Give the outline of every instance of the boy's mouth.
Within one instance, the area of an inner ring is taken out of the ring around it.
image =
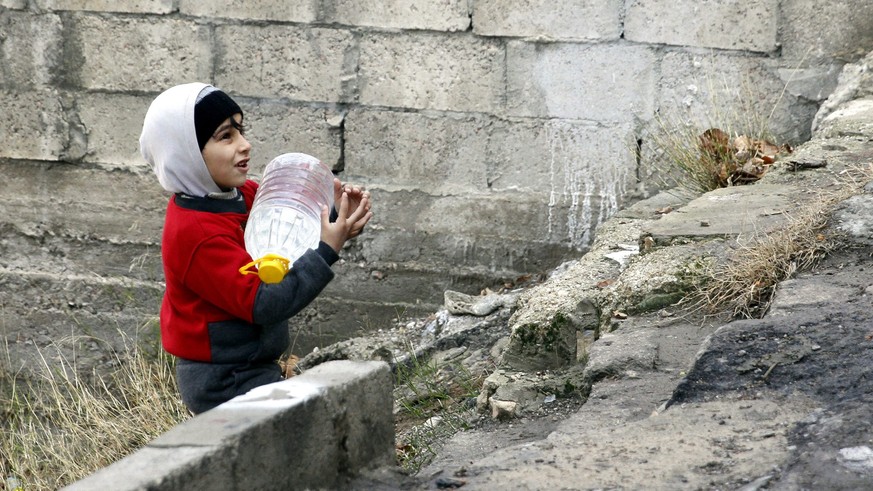
[[[235,167],[245,170],[247,170],[249,166],[249,159],[244,159],[236,164]]]

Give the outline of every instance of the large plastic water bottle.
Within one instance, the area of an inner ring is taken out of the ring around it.
[[[320,216],[322,203],[330,207],[334,205],[333,175],[330,169],[316,158],[302,153],[287,153],[274,158],[266,167],[252,206],[244,234],[245,246],[254,261],[239,270],[244,274],[253,273],[251,267],[256,265],[259,278],[266,283],[276,283],[282,280],[293,262],[308,250],[318,246],[321,231]]]

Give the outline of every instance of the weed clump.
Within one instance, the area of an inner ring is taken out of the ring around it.
[[[662,174],[674,177],[678,186],[694,193],[703,193],[725,187],[754,183],[763,177],[780,156],[791,153],[794,149],[788,144],[776,145],[766,138],[730,132],[714,127],[702,131],[685,123],[668,123],[659,119],[660,133],[653,139],[656,150],[663,160],[662,165],[669,168]]]
[[[394,397],[395,401],[395,423],[397,435],[396,453],[399,465],[407,472],[415,473],[425,465],[436,455],[438,443],[458,432],[467,429],[474,405],[470,403],[478,394],[485,376],[475,376],[460,362],[439,362],[432,358],[425,358],[411,351],[406,363],[396,364]]]
[[[27,380],[21,374],[12,372],[7,349],[5,363],[0,362],[0,412],[6,422],[0,430],[0,476],[20,483],[24,490],[56,489],[72,483],[124,457],[187,418],[189,414],[177,394],[172,357],[159,350],[153,351],[126,341],[124,350],[114,355],[116,369],[108,375],[77,372],[76,364],[63,355],[60,344],[40,351],[41,364]]]

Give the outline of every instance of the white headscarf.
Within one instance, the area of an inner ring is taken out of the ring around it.
[[[194,106],[201,96],[216,89],[210,85],[202,83],[191,83],[174,86],[160,94],[151,104],[145,117],[139,142],[142,156],[151,165],[162,187],[169,192],[201,197],[222,192],[209,173],[199,147],[196,134],[194,118]]]

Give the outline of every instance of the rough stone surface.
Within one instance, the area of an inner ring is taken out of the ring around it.
[[[473,32],[485,36],[531,37],[538,39],[601,41],[618,39],[621,34],[621,11],[620,4],[615,2],[588,2],[583,4],[570,0],[565,0],[558,2],[545,2],[541,0],[515,0],[511,1],[487,0],[480,0],[473,3]]]
[[[318,20],[318,2],[314,0],[287,2],[279,0],[264,0],[246,1],[240,0],[226,1],[204,0],[178,0],[178,11],[187,15],[208,17],[213,16],[221,18],[249,20],[263,20],[287,22],[312,22]]]
[[[91,90],[130,91],[150,92],[194,80],[210,80],[213,67],[208,28],[195,22],[175,19],[149,19],[122,17],[111,17],[88,14],[80,14],[71,18],[69,28],[74,34],[66,43],[64,49],[65,70],[67,79],[77,86]],[[138,56],[119,56],[119,53],[138,53]],[[161,46],[160,50],[153,49],[154,46]]]
[[[345,60],[353,46],[353,34],[346,30],[319,28],[305,28],[289,25],[228,25],[216,28],[215,34],[218,53],[215,68],[215,84],[233,94],[271,98],[281,97],[301,101],[341,102],[345,100],[342,81],[349,76],[354,76],[354,65],[348,66]],[[253,69],[239,70],[239,66],[251,66]]]
[[[403,34],[374,34],[361,39],[359,72],[360,102],[367,105],[425,109],[450,110],[468,112],[498,112],[501,102],[504,76],[504,51],[499,42],[467,35],[444,38]]]
[[[9,122],[4,131],[4,156],[16,159],[50,160],[62,154],[68,145],[68,126],[59,94],[55,89],[46,89],[23,92],[19,91],[14,92],[0,89],[0,100],[9,115]],[[47,120],[52,120],[57,122],[47,128],[43,123]]]
[[[368,232],[343,252],[336,283],[294,321],[295,348],[300,354],[366,330],[375,330],[438,310],[448,289],[468,294],[543,272],[592,248],[595,228],[614,215],[637,229],[667,204],[679,210],[686,201],[659,197],[620,216],[617,211],[661,188],[657,152],[650,148],[659,117],[678,104],[680,120],[702,121],[712,107],[734,112],[736,101],[751,103],[751,114],[769,118],[774,133],[793,144],[804,140],[819,103],[833,89],[843,64],[860,60],[871,49],[869,1],[851,0],[835,5],[809,0],[748,3],[757,22],[738,23],[730,2],[670,3],[597,1],[548,22],[551,12],[522,26],[515,11],[542,15],[545,3],[511,1],[498,13],[487,0],[478,2],[483,28],[503,29],[503,35],[477,33],[476,2],[357,2],[339,2],[226,2],[221,12],[213,2],[137,2],[0,0],[0,106],[11,123],[0,126],[0,156],[7,187],[0,220],[5,327],[12,326],[12,349],[29,350],[63,334],[81,335],[80,319],[102,334],[118,328],[131,333],[154,317],[162,284],[158,242],[165,199],[147,170],[133,161],[129,139],[140,132],[134,113],[145,111],[145,102],[167,86],[196,79],[222,86],[243,103],[265,164],[275,153],[308,148],[333,166],[342,179],[365,183],[377,198],[377,217]],[[557,431],[560,422],[547,418],[527,430],[516,422],[572,409],[590,389],[606,422],[610,411],[639,418],[668,398],[704,330],[661,324],[675,308],[633,313],[628,305],[668,306],[683,274],[683,261],[669,261],[655,251],[629,255],[634,239],[599,244],[591,272],[568,263],[558,285],[585,288],[583,298],[556,292],[554,304],[574,313],[584,298],[599,306],[601,335],[658,322],[656,370],[605,380],[586,388],[580,370],[572,375],[576,398],[547,401],[566,375],[544,370],[531,383],[517,371],[518,395],[533,387],[542,401],[502,427],[501,447],[538,439],[537,431]],[[870,160],[865,81],[833,103],[815,138],[767,175],[768,184],[801,186],[809,203]],[[499,360],[510,344],[507,322],[492,325],[502,340],[469,351],[479,368]],[[592,329],[576,334],[576,360],[599,355]],[[633,302],[621,302],[621,287],[644,289]],[[859,209],[843,216],[850,232],[864,213]],[[640,404],[621,397],[606,381],[633,392]],[[86,366],[100,365],[104,351],[97,349]],[[649,279],[634,270],[660,265]],[[609,31],[613,12],[625,31]],[[707,76],[730,90],[710,91]],[[596,23],[597,39],[579,31]],[[774,45],[771,28],[774,15],[779,21]],[[588,12],[580,22],[565,23],[581,12]],[[126,113],[108,117],[113,106]],[[486,412],[480,429],[492,424]]]
[[[655,54],[649,47],[634,45],[610,45],[598,48],[583,44],[559,44],[538,45],[511,40],[507,45],[507,114],[514,116],[532,116],[590,120],[601,122],[626,123],[636,118],[648,119],[654,106],[656,77],[655,70]],[[598,103],[605,99],[613,102],[607,105]],[[620,65],[613,62],[617,59],[624,60]]]
[[[348,25],[373,27],[385,29],[401,29],[434,30],[452,32],[467,30],[470,25],[470,16],[468,12],[468,2],[461,0],[449,0],[441,2],[435,2],[424,0],[330,0],[323,2],[322,13],[326,20]]]
[[[75,97],[74,110],[79,119],[86,144],[86,149],[81,157],[93,162],[102,164],[109,168],[129,169],[135,172],[150,172],[148,165],[140,156],[138,140],[142,127],[142,122],[151,101],[150,97],[122,95],[94,95],[86,93]]]
[[[84,11],[130,13],[141,13],[164,14],[171,13],[175,7],[173,0],[122,0],[118,1],[112,0],[36,0],[36,5],[42,9],[61,11]]]
[[[16,194],[40,197],[3,205],[3,215],[13,217],[8,243],[36,245],[32,255],[12,252],[11,272],[42,269],[40,261],[54,246],[89,268],[119,272],[122,255],[154,258],[160,251],[139,241],[161,221],[164,198],[152,200],[153,185],[140,180],[150,172],[137,155],[136,141],[149,100],[169,85],[197,80],[223,87],[242,103],[253,144],[253,178],[275,155],[293,151],[311,153],[329,164],[343,180],[367,185],[376,197],[376,217],[369,230],[344,252],[335,286],[293,323],[299,354],[406,314],[419,315],[440,307],[446,288],[469,294],[526,275],[538,275],[590,249],[597,227],[631,202],[651,196],[668,182],[652,142],[660,118],[675,109],[681,121],[704,121],[717,108],[765,117],[780,140],[796,143],[809,137],[809,123],[846,62],[859,60],[870,48],[868,2],[851,0],[832,7],[810,0],[779,0],[778,48],[762,56],[757,47],[771,43],[771,2],[751,2],[748,10],[761,18],[720,31],[711,28],[738,16],[728,2],[680,3],[699,15],[689,16],[662,1],[569,3],[528,0],[466,2],[309,0],[291,3],[268,0],[240,2],[56,0],[4,1],[0,3],[0,105],[10,123],[0,128],[0,155],[11,174],[28,175],[34,161],[56,166],[52,179],[80,183],[80,168],[109,173],[117,187],[146,193],[145,206],[131,195],[125,204],[96,189],[90,203],[46,193],[44,181],[17,180]],[[831,166],[866,150],[852,140],[822,154]],[[140,246],[132,246],[110,218],[117,215]],[[90,256],[105,257],[113,266],[105,269]],[[736,38],[748,43],[747,48],[728,47]],[[639,15],[653,19],[640,32]],[[802,156],[797,166],[818,165]],[[727,87],[712,91],[708,80]],[[700,47],[717,40],[716,50]]]
[[[30,13],[9,11],[0,16],[0,28],[4,34],[0,46],[0,87],[7,87],[22,90],[30,90],[50,84],[57,75],[57,70],[61,62],[62,46],[63,42],[61,33],[62,25],[60,18],[55,15],[47,15],[37,16]]]
[[[667,44],[733,50],[744,50],[767,53],[775,50],[777,46],[777,31],[780,13],[778,0],[756,0],[744,2],[741,7],[736,2],[725,0],[713,0],[703,3],[692,0],[673,1],[657,0],[633,0],[628,7],[624,26],[626,39],[634,41],[646,40]],[[695,26],[691,29],[688,22],[689,17],[695,18]],[[683,11],[684,16],[674,14]]]
[[[252,129],[246,135],[253,147],[252,157],[253,175],[261,175],[265,167],[273,158],[284,153],[297,152],[315,156],[333,170],[338,171],[343,170],[343,113],[332,109],[309,107],[268,100],[249,100],[240,98],[245,107],[245,125]],[[263,128],[274,128],[275,132],[265,133]]]
[[[825,101],[820,106],[812,123],[812,129],[816,130],[825,118],[845,103],[871,96],[871,69],[873,62],[873,52],[855,63],[845,65],[839,76],[837,90],[832,91]]]
[[[835,58],[847,62],[854,62],[868,54],[873,48],[873,27],[864,21],[873,14],[873,6],[868,2],[842,2],[832,5],[826,5],[815,0],[796,0],[782,3],[781,14],[781,40],[783,56],[798,63],[824,65],[832,64]],[[821,36],[822,30],[829,30],[829,35]],[[812,43],[808,42],[813,39],[817,40]]]

